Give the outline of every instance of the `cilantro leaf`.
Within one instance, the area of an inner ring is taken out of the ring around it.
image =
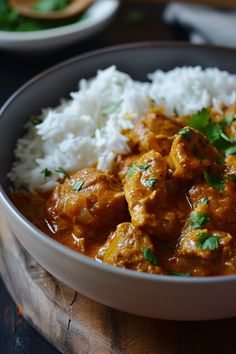
[[[39,173],[44,174],[45,177],[48,177],[52,175],[52,171],[51,171],[47,168],[44,169]]]
[[[204,227],[205,224],[211,219],[209,215],[207,213],[193,212],[190,215],[189,219],[190,223],[192,229],[196,229]]]
[[[138,166],[134,166],[136,165],[131,166],[126,175],[128,177],[132,176],[134,173],[138,171],[138,170],[143,171],[147,170],[150,166],[150,165],[146,163],[143,163]]]
[[[222,157],[218,158],[214,161],[218,164],[224,164],[225,162],[224,158]]]
[[[157,179],[152,178],[145,181],[145,186],[148,187],[153,187],[155,184],[157,180]]]
[[[204,171],[204,176],[205,180],[209,186],[213,187],[218,191],[220,191],[224,189],[224,178],[212,175],[206,171]]]
[[[235,118],[233,117],[235,116],[230,116],[228,117],[227,117],[220,121],[219,124],[224,127],[225,126],[230,126],[233,122]]]
[[[150,165],[146,163],[143,163],[139,165],[138,168],[138,169],[143,170],[147,170],[150,166]]]
[[[178,134],[180,134],[183,138],[183,139],[187,141],[191,141],[191,130],[187,128],[183,128],[179,130]]]
[[[190,276],[192,276],[191,273],[187,273],[177,272],[171,272],[170,275],[175,276],[192,277]]]
[[[189,122],[188,120],[188,125],[200,131],[201,131],[208,125],[210,118],[210,113],[208,109],[204,108],[198,112],[190,117]]]
[[[85,182],[83,181],[77,181],[73,184],[72,189],[76,191],[82,190],[81,189]]]
[[[42,12],[47,12],[61,10],[65,8],[69,3],[69,1],[67,0],[38,0],[32,7],[34,10]]]
[[[123,99],[119,99],[119,100],[115,102],[109,106],[103,109],[102,111],[102,115],[106,117],[115,112],[123,102]]]
[[[126,175],[128,177],[132,176],[138,169],[136,166],[131,166]]]
[[[32,124],[35,126],[42,123],[43,122],[43,118],[42,120],[41,116],[36,116],[32,118]]]
[[[200,205],[198,204],[207,205],[209,204],[209,199],[206,197],[202,198],[198,201],[198,203],[196,204]]]
[[[153,251],[149,248],[144,247],[143,251],[144,259],[155,265],[159,265],[160,263],[159,259],[154,255]]]
[[[200,238],[199,239],[196,244],[197,247],[201,247],[203,251],[204,250],[208,250],[206,249],[212,250],[216,250],[219,246],[219,237],[217,236],[211,235],[206,232],[201,232],[196,235]]]
[[[58,167],[56,170],[56,172],[64,174],[67,178],[70,178],[70,176],[66,170],[62,167]]]

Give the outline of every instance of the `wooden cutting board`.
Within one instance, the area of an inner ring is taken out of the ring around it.
[[[55,279],[38,264],[31,257],[18,242],[9,229],[0,214],[0,266],[1,274],[10,293],[24,315],[44,337],[63,353],[70,354],[105,354],[109,353],[122,354],[156,354],[230,354],[236,353],[236,342],[235,338],[236,318],[218,321],[200,322],[182,322],[166,321],[141,317],[121,312],[97,303],[79,294]]]

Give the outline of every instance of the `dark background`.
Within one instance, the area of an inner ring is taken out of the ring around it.
[[[130,4],[123,2],[113,22],[102,32],[88,40],[60,50],[49,53],[31,53],[26,55],[6,52],[0,49],[0,107],[14,91],[33,76],[43,70],[61,61],[76,55],[99,48],[117,44],[150,40],[188,40],[188,33],[184,30],[177,26],[167,26],[162,20],[162,16],[165,6],[160,4],[147,4],[139,2]],[[22,316],[19,310],[15,305],[8,293],[2,281],[0,279],[0,354],[48,354],[60,353],[43,339]]]

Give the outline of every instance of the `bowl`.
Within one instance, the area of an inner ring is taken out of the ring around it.
[[[81,41],[95,34],[104,28],[111,20],[119,6],[119,0],[97,0],[85,11],[83,20],[76,22],[72,24],[45,30],[26,32],[20,32],[0,31],[0,48],[17,51],[31,51],[52,50]]]
[[[73,251],[53,240],[30,223],[17,209],[12,203],[8,196],[9,183],[6,177],[13,160],[13,151],[17,140],[23,133],[23,128],[30,116],[38,113],[44,107],[57,105],[61,97],[67,97],[69,92],[76,88],[79,79],[93,77],[98,69],[104,69],[114,63],[119,70],[127,72],[135,79],[144,80],[148,72],[152,72],[158,68],[168,70],[176,66],[191,65],[200,65],[204,67],[216,66],[232,73],[236,73],[236,50],[217,47],[199,46],[184,44],[163,44],[151,42],[119,46],[105,49],[79,56],[54,67],[31,80],[15,93],[7,102],[1,110],[0,119],[0,210],[12,232],[19,240],[29,253],[47,270],[57,278],[75,290],[96,301],[120,310],[140,315],[162,319],[177,320],[204,320],[224,318],[236,315],[235,295],[236,291],[236,276],[221,276],[198,278],[189,278],[154,275],[126,270],[103,264]]]

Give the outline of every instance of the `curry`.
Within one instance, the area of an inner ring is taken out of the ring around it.
[[[148,273],[191,276],[203,276],[236,274],[236,107],[223,107],[221,115],[213,108],[204,109],[190,117],[179,117],[177,112],[171,117],[166,117],[162,110],[151,105],[150,110],[136,123],[135,128],[122,132],[129,138],[130,155],[119,155],[110,171],[101,171],[93,167],[85,168],[65,177],[64,181],[58,184],[52,192],[47,194],[18,192],[11,196],[13,201],[29,220],[54,239],[79,252],[94,258],[98,261],[124,268]]]

